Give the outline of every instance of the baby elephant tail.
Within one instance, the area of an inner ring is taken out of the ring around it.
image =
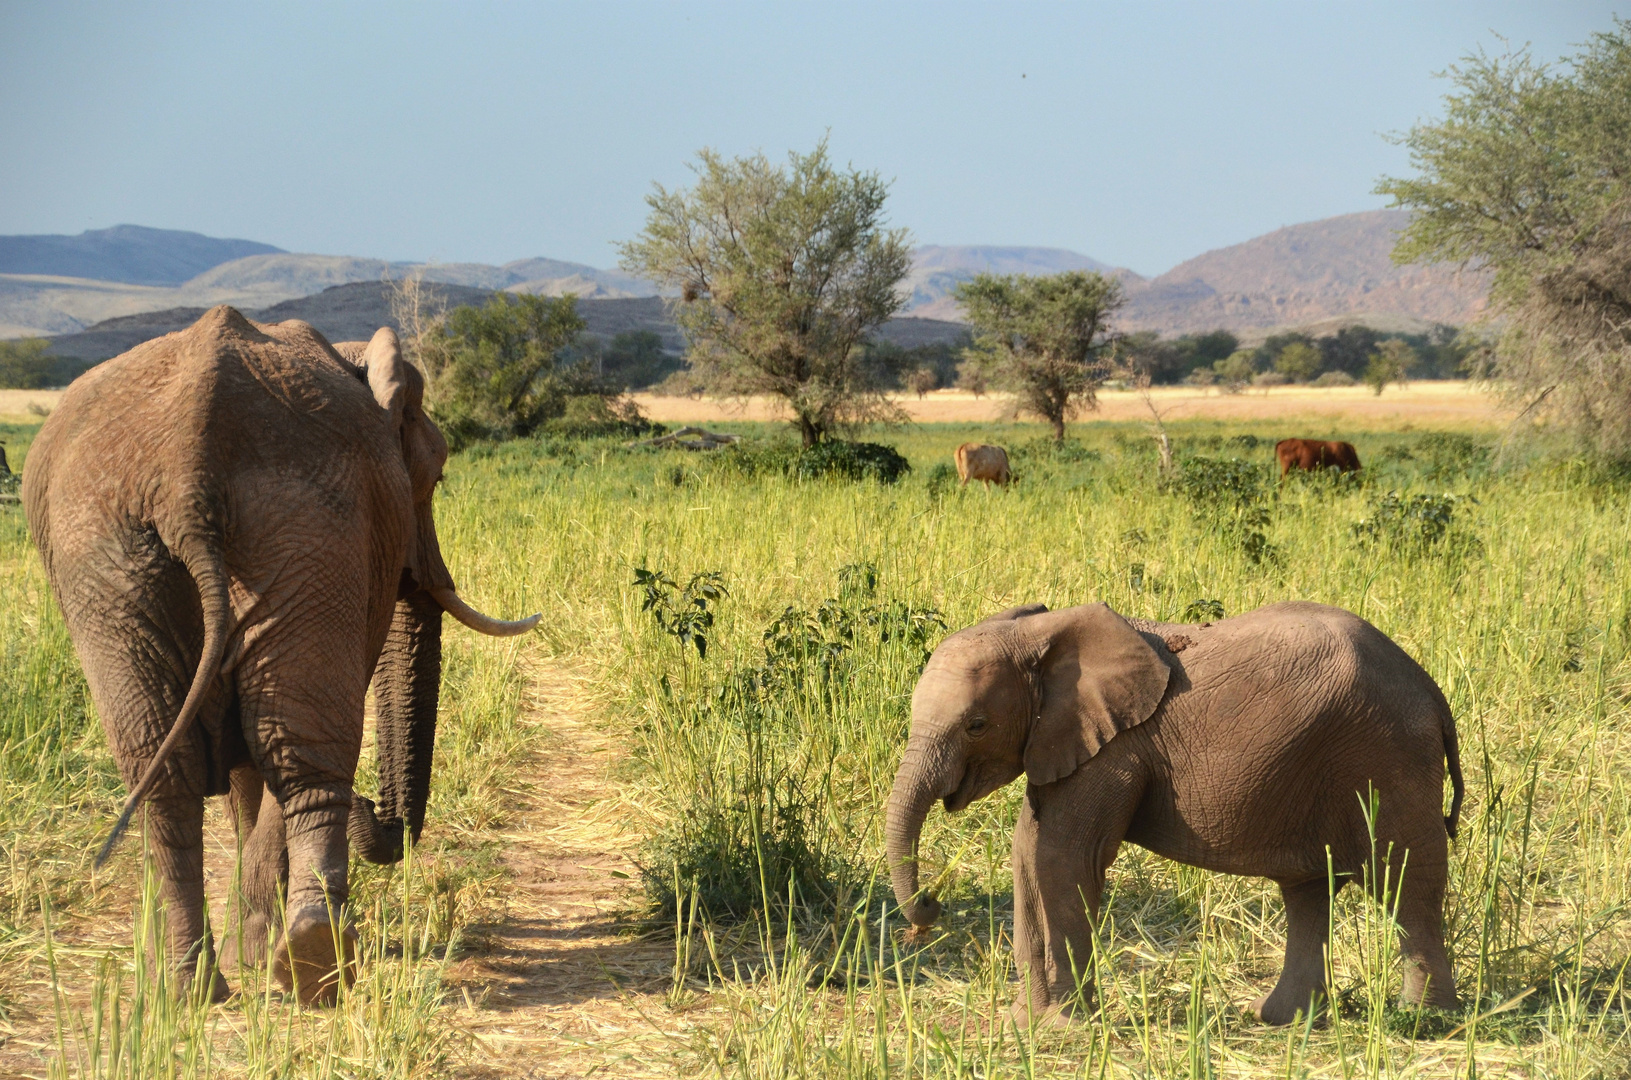
[[[1444,821],[1447,834],[1452,840],[1457,837],[1459,817],[1464,797],[1464,783],[1459,756],[1458,739],[1454,717],[1446,705],[1442,713],[1441,727],[1448,773],[1452,786],[1452,797],[1450,810]]]

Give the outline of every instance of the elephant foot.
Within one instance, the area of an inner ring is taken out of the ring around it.
[[[231,988],[215,964],[211,963],[203,969],[179,968],[175,970],[175,983],[177,998],[192,999],[194,995],[201,994],[203,999],[211,1004],[219,1004],[229,999],[232,994]]]
[[[337,999],[339,984],[343,978],[348,985],[353,980],[356,937],[355,929],[345,922],[336,932],[327,908],[306,907],[292,915],[273,957],[273,976],[285,993],[294,993],[302,1005],[332,1006]]]
[[[241,924],[234,930],[225,935],[221,948],[221,967],[241,974],[265,966],[270,944],[271,919],[264,913],[253,912],[245,915]]]
[[[1323,1026],[1325,1020],[1322,1006],[1324,999],[1323,989],[1301,995],[1300,1000],[1295,992],[1284,993],[1277,987],[1274,991],[1255,1000],[1249,1010],[1263,1023],[1275,1026],[1281,1026],[1291,1024],[1308,1015],[1311,1008],[1316,1012],[1316,1026]]]
[[[1035,1006],[1023,1000],[1014,1002],[1009,1011],[1010,1019],[1020,1030],[1069,1029],[1084,1019],[1086,1011],[1076,1004]]]
[[[1425,1007],[1455,1011],[1462,1007],[1452,984],[1440,985],[1434,982],[1428,977],[1407,972],[1405,981],[1400,998],[1401,1005],[1413,1008]]]
[[[179,961],[172,962],[171,975],[175,996],[182,1000],[199,1000],[199,995],[211,1004],[221,1003],[231,997],[231,990],[221,973],[218,956],[209,937],[205,937],[184,954]]]

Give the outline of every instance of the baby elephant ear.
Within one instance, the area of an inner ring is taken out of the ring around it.
[[[388,327],[382,327],[377,331],[364,350],[362,361],[367,373],[368,384],[378,404],[389,413],[394,428],[400,425],[408,394],[408,365],[403,358],[396,332]]]
[[[1024,766],[1031,784],[1046,785],[1071,774],[1117,734],[1149,719],[1164,696],[1171,673],[1169,667],[1137,631],[1104,603],[1053,612],[1039,665],[1040,706],[1024,750]]]

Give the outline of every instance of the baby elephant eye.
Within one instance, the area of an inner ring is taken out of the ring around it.
[[[969,721],[967,730],[970,735],[975,736],[979,736],[986,730],[987,724],[986,718],[982,716],[976,716]]]

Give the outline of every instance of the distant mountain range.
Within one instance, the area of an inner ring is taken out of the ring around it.
[[[29,235],[0,237],[0,274],[41,275],[99,280],[150,286],[177,286],[222,263],[250,256],[284,254],[278,247],[246,240],[212,238],[198,233],[121,225],[76,235]]]
[[[1068,250],[1035,247],[929,246],[918,248],[904,287],[908,294],[903,316],[956,322],[961,316],[951,290],[980,272],[1037,274],[1079,269],[1109,273],[1123,281],[1128,300],[1116,323],[1121,329],[1179,333],[1223,328],[1254,335],[1273,327],[1348,321],[1464,324],[1482,311],[1488,278],[1439,266],[1395,266],[1389,256],[1397,233],[1409,220],[1405,211],[1383,210],[1351,214],[1283,228],[1237,245],[1205,253],[1151,279]],[[362,257],[295,254],[245,240],[218,240],[192,233],[122,226],[71,236],[0,237],[0,337],[74,334],[109,319],[229,302],[247,310],[263,310],[340,286],[420,274],[426,280],[475,290],[577,295],[584,300],[655,297],[653,285],[623,272],[545,258],[523,259],[504,264],[390,262]]]
[[[1072,252],[1032,248],[923,248],[908,281],[912,287],[911,314],[955,320],[962,316],[950,290],[980,271],[1000,273],[1050,273],[1073,269],[1106,271],[1122,280],[1128,298],[1116,324],[1126,330],[1153,330],[1169,334],[1224,328],[1240,332],[1360,315],[1401,317],[1431,323],[1464,324],[1481,314],[1488,287],[1487,275],[1441,266],[1395,266],[1390,256],[1398,233],[1409,223],[1408,211],[1382,210],[1350,214],[1283,228],[1242,243],[1203,254],[1148,280],[1126,268],[1113,268]]]
[[[260,323],[297,319],[313,325],[331,341],[366,340],[381,326],[390,325],[400,330],[390,310],[391,283],[377,280],[335,285],[313,295],[284,301],[262,309],[245,309],[243,314]],[[50,352],[67,362],[65,380],[85,367],[126,351],[150,339],[187,328],[207,310],[203,307],[180,307],[107,319],[79,332],[53,338]],[[588,333],[605,339],[630,330],[658,333],[669,352],[683,352],[684,342],[659,296],[579,299],[577,306]],[[905,317],[891,320],[880,330],[880,336],[904,348],[939,342],[956,343],[966,335],[966,328],[960,323]],[[494,290],[428,281],[423,287],[430,305],[444,307],[485,304],[494,294]]]

